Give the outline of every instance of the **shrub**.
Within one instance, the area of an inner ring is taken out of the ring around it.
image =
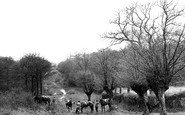
[[[124,109],[131,111],[142,111],[144,106],[143,101],[136,95],[128,93],[124,93],[126,94],[116,94],[113,99],[116,104],[119,104],[120,103]],[[180,111],[184,110],[185,106],[185,92],[182,92],[178,94],[165,96],[166,102],[166,106],[168,111],[177,112],[175,111]],[[158,111],[159,105],[158,107],[158,102],[155,96],[154,95],[150,95],[152,96],[149,96],[149,103],[151,108],[155,110],[153,111]]]
[[[166,103],[167,107],[172,108],[181,108],[185,107],[184,105],[185,101],[184,99],[185,97],[185,92],[180,92],[182,93],[172,95],[170,96],[166,96]]]
[[[38,107],[36,103],[34,101],[32,96],[30,92],[26,92],[19,88],[14,88],[16,89],[13,89],[10,91],[5,92],[0,94],[0,107],[9,107],[13,109],[18,109],[20,107],[24,107],[32,109],[37,109]]]
[[[76,94],[76,93],[75,89],[72,89],[68,91],[67,94],[71,95]]]

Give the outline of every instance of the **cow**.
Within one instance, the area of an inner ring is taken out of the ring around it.
[[[80,113],[81,107],[81,102],[79,101],[75,104],[77,105],[75,113],[78,114]]]
[[[73,104],[72,99],[68,99],[70,100],[66,100],[66,106],[68,113],[71,109],[72,111],[72,106]]]
[[[43,95],[41,96],[34,96],[34,101],[37,103],[44,104],[42,103],[46,104],[50,104],[51,100],[49,96],[45,96]]]
[[[105,107],[107,104],[110,108],[110,99],[108,98],[106,99],[100,99],[99,102],[101,106],[101,111],[104,112],[105,112]]]
[[[91,114],[93,112],[94,108],[94,102],[90,101],[84,101],[80,103],[81,111],[82,114],[83,112],[83,108],[90,107],[91,111]]]

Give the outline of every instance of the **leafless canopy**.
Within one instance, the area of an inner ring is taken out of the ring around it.
[[[161,77],[163,76],[171,78],[172,76],[185,67],[185,63],[184,54],[185,49],[184,32],[185,26],[182,22],[184,11],[184,9],[177,8],[177,4],[174,4],[173,1],[168,2],[164,0],[157,3],[150,3],[143,5],[134,4],[122,11],[118,12],[116,19],[110,23],[117,25],[118,29],[116,31],[107,33],[103,36],[106,38],[111,39],[113,44],[122,43],[120,42],[126,41],[130,44],[133,50],[140,62],[139,68],[134,65],[138,65],[133,63],[133,67],[137,68],[141,72],[147,76],[150,74],[154,74]]]

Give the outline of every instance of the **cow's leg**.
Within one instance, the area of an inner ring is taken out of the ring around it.
[[[68,105],[67,108],[67,113],[69,110],[68,109]]]
[[[81,107],[81,113],[83,113],[83,107]]]

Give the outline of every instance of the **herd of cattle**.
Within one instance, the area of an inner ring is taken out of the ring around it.
[[[83,109],[89,107],[91,110],[92,113],[94,111],[94,107],[97,113],[98,111],[99,104],[101,107],[101,111],[104,112],[105,112],[105,107],[107,104],[110,108],[110,101],[112,101],[108,98],[106,99],[101,99],[94,101],[96,102],[90,101],[84,101],[72,102],[72,99],[66,99],[66,108],[68,112],[72,111],[74,103],[76,105],[76,109],[75,111],[77,114],[82,113],[83,113]],[[52,99],[48,96],[34,96],[34,100],[36,103],[43,104],[48,104],[50,107],[50,104],[55,102],[55,99]]]
[[[83,109],[87,107],[90,107],[92,113],[94,111],[94,107],[97,113],[98,111],[98,107],[100,103],[101,107],[101,111],[104,112],[105,112],[105,107],[107,104],[110,108],[110,101],[112,101],[108,98],[106,99],[102,99],[94,101],[96,102],[90,101],[78,101],[77,103],[73,102],[72,103],[72,99],[66,100],[66,107],[69,113],[70,110],[72,110],[72,105],[75,104],[77,105],[75,113],[76,111],[77,114],[82,113],[83,113]]]

